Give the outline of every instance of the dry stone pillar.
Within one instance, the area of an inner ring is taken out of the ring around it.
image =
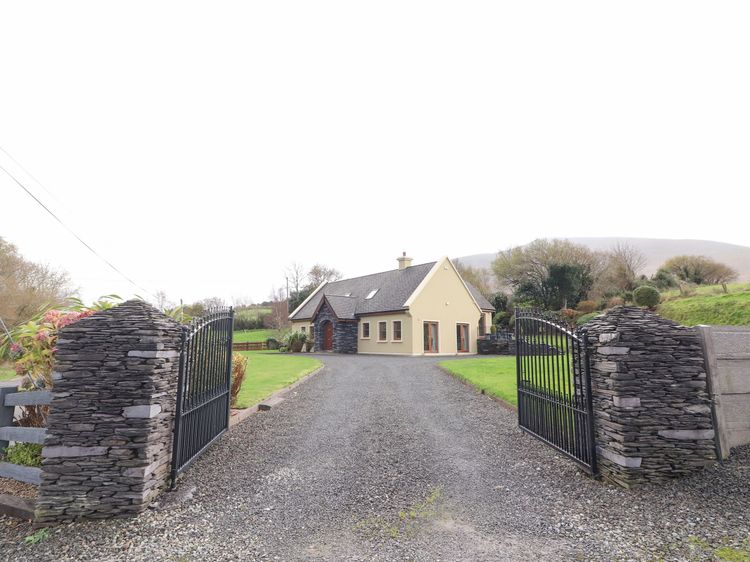
[[[714,461],[716,457],[710,398],[707,389],[707,377],[701,345],[696,329],[679,326],[645,309],[634,307],[618,307],[602,316],[596,317],[586,324],[590,354],[594,414],[598,460],[602,476],[627,487],[649,482],[658,482],[693,472]]]
[[[53,395],[48,422],[48,434],[43,451],[43,470],[36,515],[38,525],[83,518],[96,519],[125,516],[144,510],[167,483],[169,475],[181,335],[181,326],[146,303],[134,299],[111,309],[97,313],[63,329],[59,337]]]

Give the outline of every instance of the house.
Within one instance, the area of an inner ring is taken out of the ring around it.
[[[405,254],[398,258],[398,269],[322,284],[290,314],[293,329],[304,332],[315,340],[315,350],[332,352],[413,355],[453,355],[461,353],[476,353],[477,337],[485,334],[491,325],[494,309],[475,287],[464,281],[450,259],[446,257],[434,262],[415,265]]]

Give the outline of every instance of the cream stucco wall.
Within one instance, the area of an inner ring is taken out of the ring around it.
[[[490,334],[491,332],[491,327],[493,324],[493,313],[491,312],[485,312],[481,313],[484,314],[485,318],[485,334]]]
[[[412,318],[406,311],[405,313],[361,316],[359,320],[358,335],[358,352],[363,353],[404,354],[413,354]],[[393,341],[393,321],[401,321],[402,325],[402,337],[401,341]],[[378,323],[382,321],[387,322],[387,338],[385,342],[378,341]],[[370,322],[370,335],[369,339],[362,338],[363,330],[363,323]]]
[[[312,323],[308,320],[301,321],[292,321],[292,331],[301,331],[303,326],[305,327],[305,331],[309,338]]]
[[[424,280],[422,289],[414,293],[413,301],[408,303],[413,326],[412,335],[412,349],[414,354],[423,354],[423,323],[427,321],[438,322],[438,354],[445,355],[457,354],[457,347],[456,327],[458,323],[469,324],[469,353],[476,353],[477,349],[476,339],[481,312],[455,269],[447,258],[442,258]]]

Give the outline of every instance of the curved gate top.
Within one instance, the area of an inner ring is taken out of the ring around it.
[[[532,309],[515,309],[515,324],[517,368],[518,418],[521,429],[540,439],[579,463],[590,474],[597,474],[589,361],[585,330],[574,331],[554,314]]]
[[[233,308],[222,308],[212,310],[183,328],[173,442],[171,478],[173,488],[179,474],[211,444],[229,428],[233,327]]]

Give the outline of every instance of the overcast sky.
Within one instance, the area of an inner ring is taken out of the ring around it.
[[[0,9],[0,145],[44,185],[45,191],[0,151],[0,161],[85,240],[150,294],[162,289],[174,300],[190,301],[209,296],[267,298],[272,286],[284,285],[283,268],[291,262],[328,264],[351,276],[394,268],[403,249],[420,262],[502,249],[543,236],[624,236],[707,239],[750,245],[748,214],[750,135],[750,4],[746,2],[435,2],[346,2],[5,2]],[[26,257],[66,269],[87,300],[104,293],[143,294],[95,258],[0,170],[2,201],[0,235],[17,245]]]

